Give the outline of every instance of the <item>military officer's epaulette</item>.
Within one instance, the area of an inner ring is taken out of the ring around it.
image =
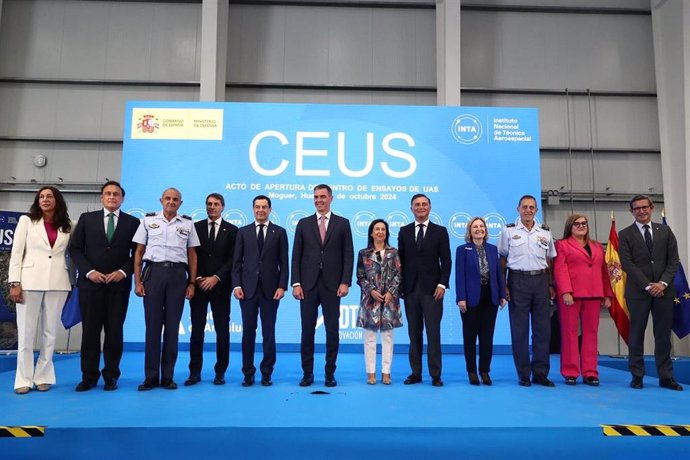
[[[515,223],[510,223],[506,224],[506,227],[508,228],[515,227]]]
[[[183,219],[192,220],[192,218],[190,216],[182,214],[184,215],[181,216]]]
[[[543,225],[542,223],[541,228],[545,230],[550,231],[550,227],[548,225],[544,224]]]
[[[147,217],[151,217],[156,215],[156,212],[148,212],[150,213],[146,213],[145,216]]]

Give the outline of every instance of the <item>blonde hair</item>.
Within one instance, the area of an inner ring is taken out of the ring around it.
[[[484,226],[485,230],[485,234],[483,240],[485,243],[488,239],[488,231],[487,226],[485,220],[481,217],[475,217],[470,220],[470,221],[467,226],[465,236],[465,241],[469,243],[470,242],[472,242],[471,229],[473,223],[478,220],[482,222]]]

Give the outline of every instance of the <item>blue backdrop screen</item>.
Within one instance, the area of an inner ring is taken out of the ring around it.
[[[448,227],[454,260],[456,246],[463,244],[467,223],[474,215],[486,218],[492,244],[506,223],[516,220],[517,199],[524,194],[540,195],[539,143],[537,109],[513,108],[227,103],[144,102],[128,102],[125,123],[122,182],[127,192],[123,209],[139,217],[162,208],[158,200],[166,187],[177,187],[183,194],[182,212],[197,220],[205,218],[205,197],[212,192],[221,192],[227,201],[223,216],[238,227],[253,222],[252,197],[262,193],[272,198],[272,221],[287,229],[291,247],[297,220],[314,212],[312,186],[327,182],[334,190],[333,211],[351,220],[355,252],[366,246],[368,224],[375,218],[385,218],[390,224],[392,245],[397,245],[397,229],[413,220],[409,201],[416,192],[428,195],[432,204],[431,221]],[[276,339],[280,343],[300,343],[299,305],[288,292],[279,309]],[[362,333],[355,325],[360,291],[353,273],[353,286],[341,306],[340,330],[342,343],[361,343]],[[443,344],[462,344],[461,322],[455,301],[454,270],[450,289],[445,298],[442,337]],[[125,341],[144,342],[144,324],[141,300],[133,295],[126,324]],[[510,344],[507,311],[501,311],[497,323],[495,344]],[[232,299],[232,333],[240,332],[242,328],[238,302]],[[190,329],[189,310],[186,306],[180,328],[180,340],[188,342]],[[396,336],[396,343],[409,343],[404,327]],[[317,328],[317,342],[325,342],[323,326]],[[214,331],[210,313],[206,332]]]

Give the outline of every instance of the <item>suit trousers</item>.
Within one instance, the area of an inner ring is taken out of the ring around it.
[[[203,363],[203,349],[209,302],[210,303],[216,337],[216,363],[214,367],[215,375],[224,376],[229,364],[230,338],[230,315],[231,303],[230,292],[226,289],[221,289],[217,286],[210,291],[203,291],[197,287],[194,297],[190,301],[191,328],[190,345],[190,358],[189,369],[191,375],[200,375]]]
[[[464,352],[467,372],[477,373],[476,346],[477,339],[479,339],[479,349],[480,353],[479,364],[479,372],[490,372],[493,350],[493,341],[496,319],[499,306],[491,304],[491,295],[489,284],[482,286],[479,304],[474,307],[468,307],[466,313],[461,313],[463,336]]]
[[[121,373],[119,367],[123,351],[123,327],[127,311],[130,291],[125,289],[117,288],[110,284],[103,284],[94,289],[80,289],[80,308],[82,320],[81,361],[82,380],[95,384],[101,375],[99,368],[101,352],[101,332],[104,331],[104,339],[102,348],[104,365],[102,373],[104,379],[118,379]]]
[[[550,343],[550,306],[548,278],[546,274],[532,276],[510,271],[508,282],[510,293],[510,301],[509,305],[511,336],[513,356],[518,376],[522,378],[529,378],[530,374],[534,376],[548,376],[550,365],[549,347]],[[532,334],[532,358],[530,363],[529,336],[531,322]]]
[[[364,339],[364,347],[365,367],[367,373],[376,373],[376,343],[377,331],[374,330],[364,329],[363,335]],[[381,367],[383,374],[390,374],[393,355],[393,345],[394,329],[380,330],[381,338],[381,348],[382,352]]]
[[[242,338],[242,371],[245,376],[253,376],[256,372],[254,361],[256,334],[259,316],[261,320],[263,358],[260,364],[260,371],[263,376],[268,377],[272,375],[276,359],[275,327],[279,301],[265,296],[260,280],[253,298],[241,300],[240,304],[242,312],[243,333]]]
[[[314,349],[315,331],[318,315],[318,308],[321,304],[323,315],[323,320],[326,332],[326,352],[325,375],[331,375],[335,374],[339,343],[340,296],[326,286],[320,274],[314,289],[304,291],[304,299],[300,301],[301,325],[301,359],[303,372],[306,376],[313,374],[314,360]]]
[[[673,368],[670,354],[671,350],[671,334],[674,304],[673,299],[655,298],[649,295],[649,299],[636,299],[626,298],[630,316],[629,349],[629,368],[632,376],[643,377],[645,372],[644,356],[644,336],[650,312],[653,320],[653,329],[655,345],[654,352],[659,379],[673,378]]]
[[[178,341],[179,327],[184,305],[187,280],[185,266],[179,265],[170,268],[160,265],[154,264],[151,268],[149,279],[144,282],[145,293],[144,302],[146,330],[145,337],[145,378],[154,382],[159,381],[159,377],[163,379],[172,379],[174,375],[174,369],[178,353]],[[161,352],[161,333],[163,333],[163,344]]]
[[[440,332],[440,328],[443,312],[443,301],[435,301],[432,293],[424,293],[417,285],[413,291],[407,294],[404,300],[405,312],[408,325],[408,332],[410,341],[409,354],[409,361],[412,373],[421,377],[422,369],[423,337],[424,330],[426,327],[428,371],[431,377],[441,377],[442,363]]]
[[[68,291],[23,291],[24,303],[16,303],[16,316],[18,335],[17,367],[14,388],[27,387],[42,384],[55,384],[56,380],[53,359],[58,322],[68,294]],[[42,328],[41,332],[42,340],[39,357],[34,367],[34,344],[40,317]]]
[[[575,298],[573,305],[565,305],[559,301],[559,319],[561,331],[561,364],[560,368],[562,376],[576,378],[581,375],[585,377],[598,377],[598,330],[602,298]],[[582,344],[581,351],[579,347],[578,332],[580,327],[582,332]]]

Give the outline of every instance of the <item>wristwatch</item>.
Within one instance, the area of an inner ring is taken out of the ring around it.
[[[10,288],[13,288],[21,286],[21,284],[22,283],[14,281],[16,282],[10,282],[9,285]]]

